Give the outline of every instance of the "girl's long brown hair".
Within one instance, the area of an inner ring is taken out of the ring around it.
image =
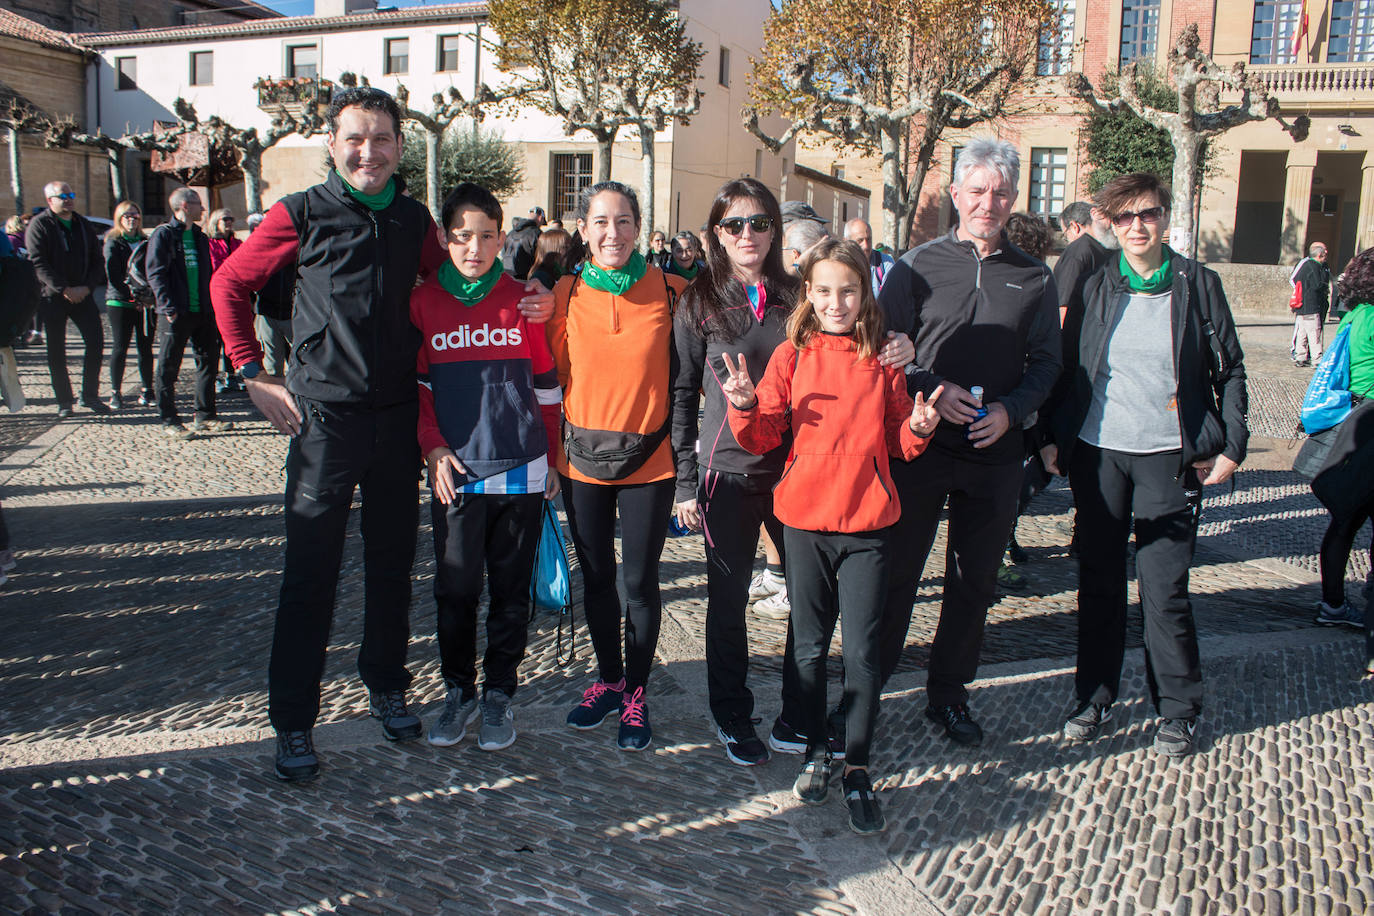
[[[881,350],[886,329],[884,317],[872,292],[868,262],[858,243],[828,236],[810,248],[801,260],[800,269],[804,282],[803,290],[806,300],[794,308],[787,324],[787,337],[797,350],[804,349],[813,335],[821,331],[819,319],[809,299],[809,287],[814,266],[823,261],[835,261],[850,269],[859,277],[861,288],[861,300],[855,324],[850,333],[856,343],[857,354],[860,360],[875,356]]]

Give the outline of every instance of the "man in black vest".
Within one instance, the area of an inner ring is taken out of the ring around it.
[[[390,94],[360,86],[335,94],[328,111],[328,148],[334,167],[324,182],[276,202],[239,252],[217,270],[211,285],[227,353],[245,380],[252,401],[276,429],[293,437],[287,459],[285,564],[269,671],[269,715],[277,736],[275,773],[283,780],[311,780],[320,770],[311,731],[319,712],[320,688],[349,511],[355,488],[361,488],[365,570],[364,633],[357,666],[386,739],[399,742],[420,737],[423,725],[407,707],[410,580],[418,525],[418,333],[409,320],[409,296],[418,274],[428,275],[448,258],[433,220],[422,204],[407,196],[395,173],[401,154],[400,110]],[[293,261],[297,266],[291,337],[294,347],[285,380],[262,372],[262,350],[254,332],[252,294]],[[553,298],[544,293],[526,300],[527,315],[547,320]]]
[[[66,182],[51,182],[43,188],[49,207],[34,217],[26,230],[25,246],[41,285],[39,312],[47,337],[47,359],[60,419],[71,416],[74,397],[66,361],[66,326],[69,318],[76,326],[85,344],[82,379],[81,404],[96,414],[108,413],[108,408],[99,398],[99,380],[103,351],[103,329],[92,291],[105,283],[102,248],[94,226],[76,211],[76,195]]]

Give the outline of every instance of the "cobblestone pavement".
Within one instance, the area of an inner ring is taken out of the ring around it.
[[[790,796],[796,757],[745,770],[725,760],[708,717],[703,656],[705,589],[700,537],[670,539],[663,561],[665,623],[649,701],[656,737],[649,754],[616,752],[611,727],[575,734],[561,720],[593,673],[584,627],[578,627],[575,661],[559,665],[556,616],[536,616],[515,710],[520,740],[500,753],[381,742],[353,668],[361,633],[361,563],[354,514],[316,736],[326,769],[315,785],[288,788],[271,779],[264,678],[281,556],[280,489],[284,444],[235,396],[220,406],[236,429],[182,444],[161,440],[148,410],[54,425],[12,448],[0,463],[0,491],[20,562],[0,599],[8,634],[0,664],[0,912],[418,912],[1213,913],[1374,912],[1374,683],[1360,678],[1362,639],[1311,626],[1312,554],[1325,522],[1315,500],[1284,471],[1243,471],[1234,493],[1209,497],[1192,584],[1208,689],[1198,755],[1171,763],[1150,751],[1153,729],[1135,611],[1117,727],[1092,744],[1069,745],[1057,734],[1071,695],[1076,570],[1065,552],[1069,499],[1062,487],[1040,496],[1020,527],[1031,587],[993,607],[973,707],[989,736],[976,751],[947,744],[924,719],[923,670],[938,614],[943,535],[928,565],[901,669],[885,697],[873,764],[890,829],[878,839],[851,835],[836,791],[827,806],[805,809]],[[412,603],[414,695],[431,721],[441,700],[434,635],[428,527],[421,528]],[[764,731],[777,711],[784,624],[750,616],[753,685]],[[1274,361],[1273,392],[1303,385],[1301,375]],[[46,373],[24,382],[41,405]]]

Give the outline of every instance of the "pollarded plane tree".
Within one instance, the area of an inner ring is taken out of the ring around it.
[[[762,56],[754,61],[749,105],[742,112],[745,126],[775,153],[797,134],[809,134],[844,147],[881,155],[883,183],[883,240],[898,251],[907,248],[911,221],[940,140],[949,129],[962,130],[1022,111],[1030,104],[1039,37],[1052,23],[1055,9],[1045,0],[787,0],[773,11],[765,27]],[[791,123],[778,137],[760,128],[760,115],[777,113]]]

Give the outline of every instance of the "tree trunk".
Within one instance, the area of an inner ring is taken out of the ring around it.
[[[640,249],[647,249],[649,235],[654,231],[655,219],[655,167],[656,161],[653,125],[641,122],[638,126],[641,146],[641,155],[643,167],[643,185],[640,191],[642,217],[639,243]]]
[[[116,204],[128,199],[125,171],[125,160],[124,156],[125,150],[120,146],[107,149],[109,163],[112,198]]]
[[[1199,154],[1202,140],[1195,132],[1185,128],[1170,132],[1175,152],[1172,173],[1173,195],[1171,205],[1169,243],[1173,249],[1186,256],[1195,250],[1194,202],[1197,191],[1195,184]]]
[[[906,212],[905,189],[906,176],[902,167],[902,156],[900,126],[893,125],[880,132],[880,149],[882,157],[881,173],[883,178],[883,241],[897,252],[904,250],[907,234],[904,217]]]
[[[611,179],[611,165],[615,132],[608,133],[604,132],[596,134],[598,146],[598,155],[596,183],[601,183]]]
[[[425,151],[426,181],[427,185],[426,198],[427,205],[436,223],[440,221],[440,152],[441,134],[436,134],[433,130],[425,129]]]
[[[23,188],[20,170],[20,153],[19,149],[20,137],[19,132],[12,127],[7,127],[6,132],[9,148],[8,160],[11,179],[11,188],[14,205],[14,213],[22,215],[25,211],[23,200]]]
[[[263,211],[261,192],[261,164],[262,150],[251,151],[241,148],[239,165],[244,176],[245,198],[245,205],[249,213],[259,212]]]

